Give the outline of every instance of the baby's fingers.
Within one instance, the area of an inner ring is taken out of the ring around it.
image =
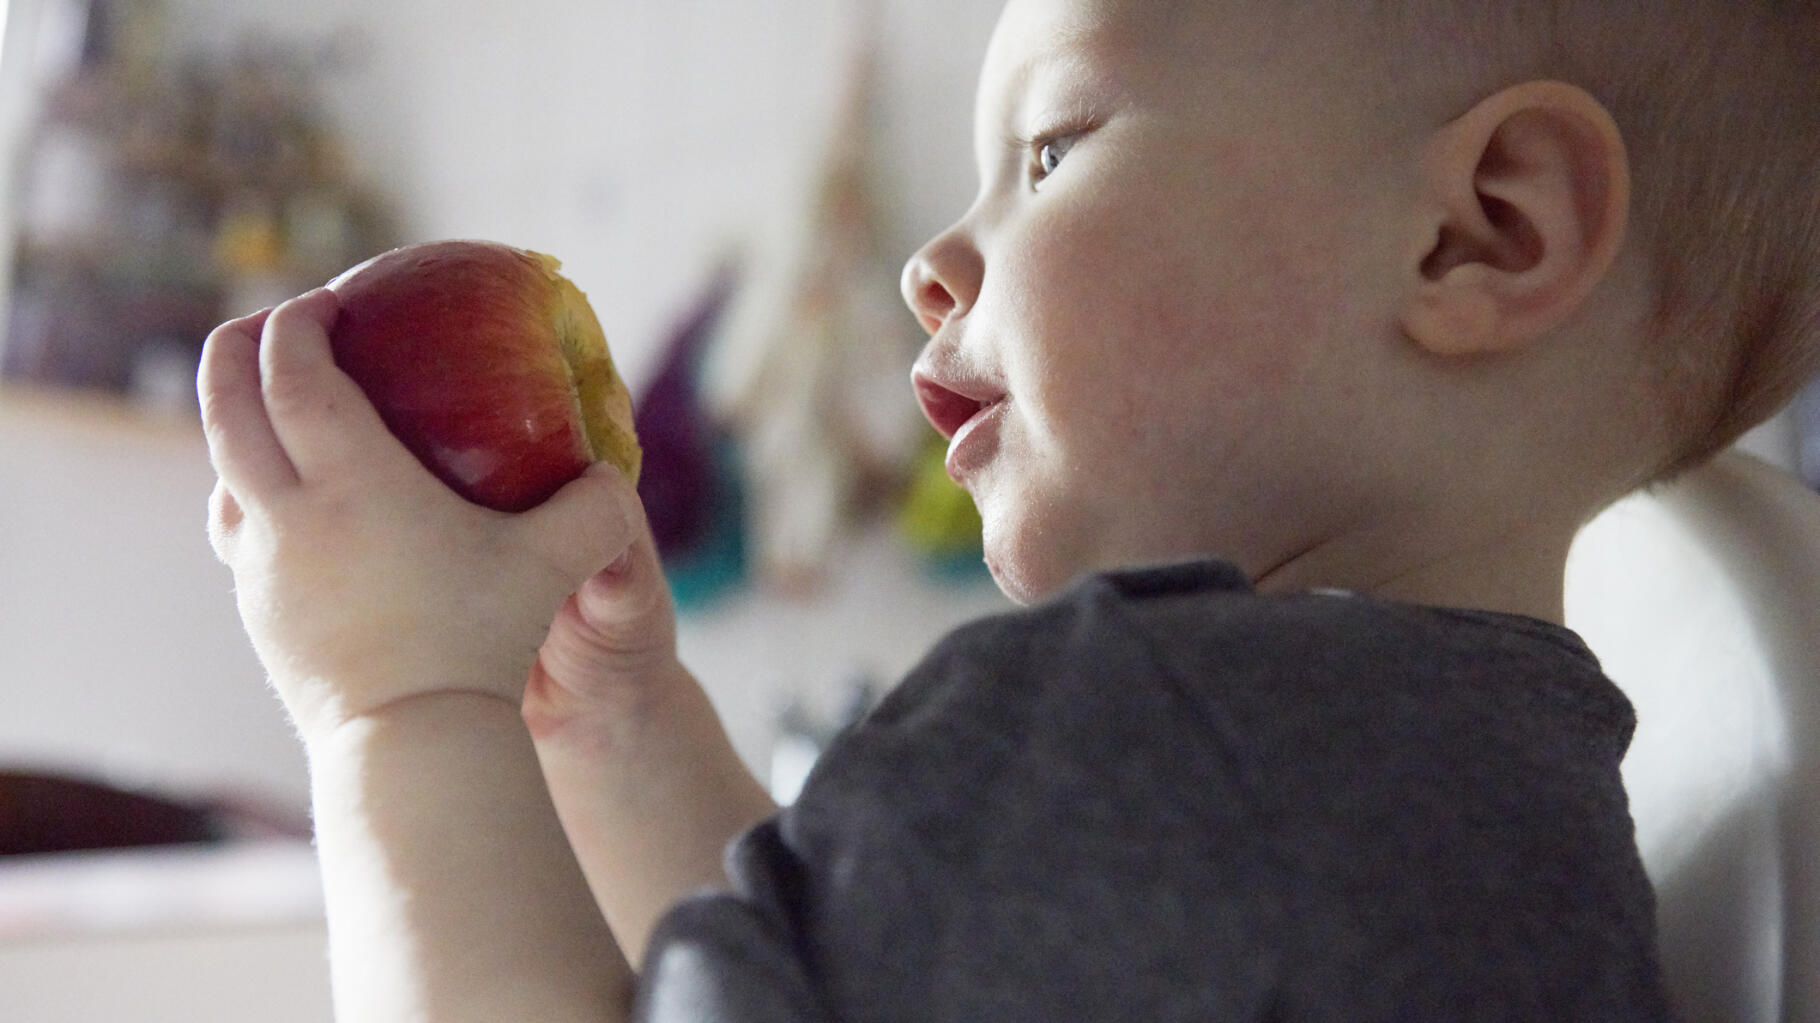
[[[263,313],[228,322],[215,329],[205,342],[197,379],[198,398],[211,461],[220,477],[231,489],[250,494],[265,493],[297,481],[297,475],[267,416],[261,387],[259,343],[256,339],[267,318]]]
[[[526,542],[548,567],[560,574],[571,590],[628,552],[635,539],[646,531],[640,503],[632,484],[609,463],[599,462],[538,507],[517,517],[513,527],[526,531]]]
[[[320,289],[280,305],[267,320],[259,348],[265,407],[273,429],[298,474],[304,480],[344,477],[355,467],[394,452],[409,458],[391,437],[365,393],[334,363],[329,334],[339,313],[339,302],[332,291]]]

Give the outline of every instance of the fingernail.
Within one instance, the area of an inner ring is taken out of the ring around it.
[[[230,320],[225,324],[228,328],[233,329],[256,339],[260,334],[266,321],[274,310],[274,306],[268,306],[253,313]]]
[[[329,287],[323,286],[304,293],[288,301],[283,305],[307,310],[307,315],[326,328],[331,327],[340,314],[339,297]]]

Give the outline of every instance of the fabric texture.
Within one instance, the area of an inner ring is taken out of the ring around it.
[[[677,905],[654,934],[638,1010],[648,1021],[1092,1021],[1659,1020],[1668,1018],[1655,953],[1653,893],[1638,856],[1619,766],[1635,725],[1633,709],[1573,632],[1532,618],[1401,605],[1341,594],[1259,597],[1231,565],[1203,562],[1091,577],[1051,604],[967,625],[944,640],[889,698],[824,754],[796,803],[743,837],[728,853],[733,892],[707,892]]]

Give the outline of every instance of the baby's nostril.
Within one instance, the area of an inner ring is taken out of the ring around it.
[[[917,310],[918,315],[926,331],[932,335],[940,330],[955,306],[953,296],[937,280],[929,279],[923,285]]]
[[[929,335],[933,336],[940,330],[944,319],[929,312],[925,308],[919,310],[917,315],[921,325]]]

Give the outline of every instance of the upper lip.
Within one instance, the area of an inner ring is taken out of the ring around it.
[[[913,371],[912,380],[917,399],[926,418],[944,438],[951,439],[957,431],[978,413],[1005,398],[1005,390],[981,378],[948,373],[927,364],[919,364]]]

